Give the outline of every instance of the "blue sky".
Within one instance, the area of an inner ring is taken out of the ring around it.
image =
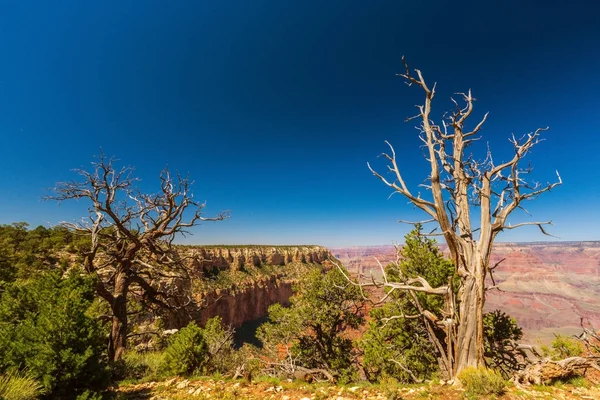
[[[58,181],[75,178],[70,169],[87,166],[100,149],[135,167],[144,190],[155,191],[159,171],[166,165],[195,179],[195,198],[207,201],[207,215],[230,209],[230,221],[202,224],[186,243],[313,243],[333,246],[385,244],[400,240],[409,228],[394,221],[420,217],[399,195],[388,199],[389,190],[367,170],[366,161],[382,166],[377,156],[384,151],[386,138],[397,148],[408,181],[415,186],[428,176],[414,128],[403,122],[422,98],[417,88],[408,88],[395,74],[402,71],[402,55],[431,82],[438,81],[435,115],[451,107],[450,94],[472,88],[478,112],[491,111],[483,136],[498,159],[510,156],[509,134],[523,134],[541,126],[551,126],[545,141],[530,154],[535,179],[551,180],[558,169],[565,184],[528,206],[532,216],[518,215],[512,221],[554,220],[552,232],[563,240],[599,240],[600,208],[598,113],[600,109],[600,26],[597,22],[600,6],[591,1],[398,1],[167,1],[39,2],[0,0],[0,163],[0,224],[24,220],[35,226],[84,216],[86,203],[58,204],[39,200]],[[531,227],[502,234],[500,241],[546,240]]]

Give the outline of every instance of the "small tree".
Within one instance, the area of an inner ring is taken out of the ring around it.
[[[224,328],[221,316],[216,316],[207,320],[202,334],[207,345],[209,358],[207,364],[207,371],[225,373],[232,371],[236,365],[234,365],[237,361],[237,355],[234,345],[234,335],[235,331],[232,327]]]
[[[419,114],[407,120],[419,120],[420,138],[423,142],[430,171],[423,187],[430,193],[430,198],[424,198],[410,189],[403,177],[394,148],[388,143],[392,154],[382,154],[388,162],[388,170],[394,176],[391,180],[369,167],[373,174],[389,187],[406,198],[416,207],[424,212],[429,219],[422,222],[434,222],[439,230],[431,233],[443,236],[448,246],[460,283],[456,302],[451,285],[434,287],[421,275],[401,282],[388,281],[384,283],[389,289],[428,293],[444,297],[450,314],[445,315],[447,342],[452,344],[444,367],[453,378],[467,366],[485,365],[484,354],[483,307],[485,302],[486,278],[493,268],[490,264],[490,256],[495,239],[501,231],[528,225],[536,225],[546,234],[542,226],[551,222],[523,222],[512,225],[508,223],[508,216],[518,208],[522,208],[525,201],[533,199],[562,183],[559,175],[558,182],[545,184],[529,183],[525,180],[533,168],[521,166],[521,162],[531,149],[541,141],[541,133],[547,129],[540,128],[518,140],[513,136],[511,140],[515,154],[507,161],[498,163],[493,160],[491,152],[481,161],[466,151],[476,139],[487,118],[487,114],[472,127],[468,127],[475,100],[469,92],[459,94],[463,105],[453,100],[456,107],[453,111],[444,115],[441,123],[435,123],[431,115],[432,104],[435,94],[435,85],[429,87],[419,69],[414,77],[405,62],[405,72],[401,75],[409,86],[416,85],[422,89],[425,97],[423,105],[418,106]],[[479,226],[474,226],[472,215],[476,211],[478,215]],[[457,303],[459,308],[457,313],[454,308]]]
[[[114,160],[101,154],[97,162],[92,162],[92,172],[80,169],[75,171],[83,178],[79,181],[59,182],[54,190],[55,194],[46,198],[60,201],[82,199],[89,202],[89,216],[80,223],[61,223],[68,229],[89,239],[89,248],[84,252],[83,265],[86,273],[97,277],[96,292],[109,304],[112,314],[112,325],[109,339],[108,352],[111,362],[121,358],[127,342],[128,326],[127,298],[134,294],[148,307],[173,308],[169,303],[170,291],[176,287],[162,287],[158,285],[160,279],[185,275],[184,262],[173,248],[173,242],[177,235],[187,233],[187,229],[205,221],[222,220],[228,216],[223,213],[211,218],[202,217],[203,204],[195,201],[190,190],[190,179],[178,175],[172,176],[166,167],[160,174],[160,188],[157,194],[143,193],[135,186],[139,179],[132,177],[133,167],[118,169],[113,166]]]
[[[484,325],[485,355],[488,366],[501,372],[507,378],[513,373],[522,367],[522,362],[524,359],[523,352],[517,343],[523,336],[522,330],[517,324],[516,320],[500,310],[495,311],[484,314]]]
[[[440,297],[422,292],[418,293],[402,291],[393,291],[387,288],[386,301],[381,307],[375,308],[371,311],[372,320],[361,341],[361,346],[365,352],[363,363],[368,379],[374,381],[385,375],[390,376],[404,382],[419,382],[437,370],[438,364],[435,360],[447,356],[447,345],[444,341],[443,327],[438,324],[447,312],[444,308],[445,304]],[[419,225],[405,236],[405,245],[397,248],[397,261],[386,267],[385,274],[389,280],[400,281],[421,276],[436,287],[448,284],[452,279],[456,280],[453,264],[442,255],[435,240],[424,237],[421,233],[421,226]]]
[[[167,374],[174,375],[189,375],[196,372],[201,372],[208,361],[209,355],[209,349],[203,334],[203,330],[193,321],[183,328],[172,337],[168,346],[165,351],[164,365],[164,369]]]
[[[297,285],[295,294],[291,299],[290,308],[283,308],[280,304],[269,307],[269,322],[259,328],[258,335],[266,349],[271,351],[272,358],[277,358],[280,353],[283,357],[283,363],[289,373],[293,373],[299,366],[304,369],[325,371],[332,375],[338,375],[341,380],[351,380],[356,370],[353,364],[353,342],[346,334],[349,329],[357,329],[364,321],[362,313],[364,302],[357,287],[348,283],[339,270],[335,269],[324,274],[318,270],[313,271]]]
[[[552,342],[550,347],[546,346],[542,347],[543,354],[548,357],[554,360],[559,360],[571,357],[577,357],[583,355],[585,351],[584,343],[581,342],[578,338],[565,336],[559,334],[555,334],[555,338]]]
[[[405,307],[399,305],[400,301],[394,301],[372,310],[370,314],[371,318],[367,330],[363,335],[360,341],[360,346],[364,353],[363,360],[363,366],[367,380],[373,382],[380,381],[387,376],[404,383],[420,382],[437,370],[437,350],[429,339],[427,329],[420,321],[410,318],[394,318],[406,311]]]

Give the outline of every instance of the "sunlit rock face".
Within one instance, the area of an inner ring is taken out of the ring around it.
[[[208,319],[217,315],[221,317],[224,324],[234,327],[239,327],[245,322],[252,321],[267,315],[268,307],[277,303],[287,305],[292,294],[292,282],[272,277],[263,279],[249,285],[238,291],[230,290],[218,290],[206,293],[202,299],[207,306],[200,311],[197,318],[203,326]]]
[[[198,272],[204,272],[216,268],[223,270],[234,270],[239,271],[246,267],[259,267],[263,265],[284,266],[293,262],[322,264],[332,257],[330,252],[326,248],[318,246],[274,246],[270,247],[264,246],[232,247],[214,247],[191,247],[185,250],[191,254],[193,268]]]
[[[218,315],[222,318],[224,324],[239,328],[244,322],[256,320],[267,315],[268,307],[277,303],[287,305],[291,296],[294,282],[313,267],[324,270],[333,267],[333,257],[329,250],[320,246],[186,246],[180,248],[181,254],[188,264],[189,277],[162,283],[177,293],[175,302],[181,305],[188,303],[183,312],[163,316],[165,327],[174,328],[183,326],[192,319],[203,325],[208,319]]]
[[[500,262],[494,270],[495,285],[498,289],[489,290],[486,297],[485,310],[500,309],[513,316],[524,329],[526,338],[534,342],[538,339],[545,341],[552,338],[554,333],[568,334],[581,332],[580,325],[582,321],[588,327],[600,328],[600,242],[541,242],[537,243],[495,243],[490,266]],[[365,275],[377,275],[381,272],[377,259],[384,265],[395,260],[396,256],[393,246],[377,246],[373,247],[352,247],[331,249],[333,254],[352,272],[360,272]],[[488,286],[492,287],[493,283],[489,278]]]
[[[572,334],[581,332],[581,322],[587,327],[600,328],[600,242],[548,242],[523,244],[503,243],[497,246],[493,253],[492,265],[504,259],[497,267],[494,277],[499,290],[488,291],[486,309],[499,308],[514,316],[523,328],[528,338],[545,340],[552,339],[554,333]]]

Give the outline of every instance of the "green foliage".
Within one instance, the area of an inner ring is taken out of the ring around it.
[[[7,400],[34,400],[44,394],[44,387],[29,373],[19,373],[13,371],[0,376],[0,399]]]
[[[587,388],[591,387],[591,383],[583,376],[571,376],[565,383],[571,385],[575,387],[583,388]]]
[[[165,351],[164,360],[164,372],[170,375],[188,375],[201,372],[207,363],[209,355],[208,351],[208,347],[203,335],[203,330],[197,326],[195,322],[192,322],[174,335]]]
[[[257,334],[264,347],[272,356],[277,354],[279,346],[287,347],[290,353],[286,355],[304,367],[325,369],[337,375],[341,382],[355,380],[357,371],[354,364],[353,341],[344,334],[348,330],[358,328],[364,321],[362,313],[364,303],[358,288],[350,283],[338,269],[334,269],[324,274],[318,270],[311,271],[295,288],[295,295],[290,299],[291,307],[285,308],[278,304],[269,307],[269,322],[260,327]]]
[[[303,321],[300,313],[291,308],[287,308],[278,303],[270,306],[268,310],[269,322],[262,325],[257,329],[257,336],[261,341],[266,350],[276,349],[277,345],[287,345],[295,341],[300,333],[299,331],[302,329]],[[295,301],[292,297],[291,302]]]
[[[367,330],[363,335],[360,341],[360,346],[364,352],[363,365],[367,379],[372,382],[384,380],[388,377],[392,377],[401,382],[413,382],[414,378],[407,372],[407,368],[417,377],[430,377],[437,369],[436,350],[427,335],[425,328],[421,322],[414,319],[408,319],[400,318],[388,320],[384,319],[400,315],[402,311],[396,303],[389,303],[370,312],[372,319],[369,323]]]
[[[554,360],[559,360],[571,357],[580,356],[584,353],[584,347],[582,343],[576,339],[558,334],[557,334],[551,345],[551,347],[543,346],[542,350],[545,356],[552,358]]]
[[[453,263],[444,257],[438,246],[436,241],[421,234],[422,227],[418,224],[415,229],[408,233],[405,237],[405,244],[401,249],[399,253],[400,261],[398,265],[394,264],[389,265],[387,269],[388,280],[402,281],[408,278],[423,277],[434,288],[448,284],[451,279],[454,289],[458,289],[459,278],[455,273],[455,269]],[[442,297],[429,295],[422,293],[416,293],[424,309],[427,309],[433,312],[441,310],[443,306],[443,301]]]
[[[29,278],[40,272],[45,271],[66,268],[67,261],[59,256],[61,251],[74,250],[81,239],[76,237],[66,229],[61,227],[47,228],[40,226],[32,230],[28,230],[28,223],[20,222],[9,225],[0,225],[0,292],[3,286],[20,278]]]
[[[101,393],[91,390],[85,390],[84,392],[78,395],[77,394],[76,400],[101,400],[105,399],[105,396]]]
[[[482,367],[478,368],[469,367],[464,369],[458,376],[465,389],[465,395],[469,398],[480,398],[480,396],[497,395],[502,395],[506,390],[506,382],[500,373]]]
[[[402,397],[398,390],[398,386],[386,386],[382,388],[383,390],[383,394],[387,400],[402,400]]]
[[[430,339],[427,329],[421,318],[399,318],[403,315],[418,315],[419,313],[413,298],[408,292],[396,291],[390,297],[392,301],[371,311],[371,320],[367,330],[360,341],[360,345],[364,352],[363,366],[367,377],[370,381],[379,381],[388,377],[392,377],[402,382],[409,382],[431,376],[437,369],[436,355],[437,351]],[[450,279],[456,279],[453,264],[443,257],[437,246],[436,241],[421,235],[421,226],[417,227],[405,236],[405,244],[400,251],[400,263],[389,265],[386,269],[388,280],[398,282],[418,276],[425,278],[434,288],[448,284]],[[422,293],[414,293],[420,305],[442,320],[443,299],[439,296],[435,296]]]
[[[286,264],[284,269],[280,265],[262,264],[255,266],[245,266],[239,270],[233,269],[225,269],[215,268],[211,270],[205,270],[203,273],[203,279],[194,280],[193,290],[199,292],[205,292],[219,290],[226,290],[234,295],[236,291],[242,291],[246,288],[256,285],[256,282],[265,279],[283,279],[295,281],[304,277],[311,271],[316,269],[321,270],[322,266],[319,264],[296,261]]]
[[[16,282],[7,286],[0,300],[0,372],[26,369],[55,398],[73,398],[88,389],[104,389],[108,383],[109,373],[103,353],[105,341],[97,321],[86,314],[94,298],[94,281],[84,278],[73,271],[64,278],[57,272],[42,273],[34,279]]]
[[[209,356],[206,368],[207,372],[212,373],[218,372],[225,373],[233,371],[239,362],[238,355],[234,348],[234,341],[233,339],[234,329],[224,329],[221,316],[215,316],[207,321],[203,331],[203,336],[207,345]]]
[[[213,374],[223,374],[231,372],[239,365],[243,363],[242,354],[234,349],[233,334],[233,329],[223,329],[221,317],[217,316],[208,320],[204,329],[198,327],[194,321],[170,338],[167,348],[163,351],[140,352],[131,350],[124,354],[124,368],[123,375],[125,379],[146,381],[159,379],[165,375],[187,375],[196,373]]]
[[[484,331],[484,354],[488,367],[500,370],[507,377],[514,371],[519,368],[518,352],[514,345],[514,343],[521,339],[523,335],[521,328],[518,326],[516,320],[500,310],[486,313],[483,317]]]
[[[364,353],[363,365],[367,378],[371,381],[376,381],[389,376],[404,382],[430,377],[437,370],[436,355],[439,351],[433,344],[430,335],[434,335],[444,346],[444,332],[434,324],[430,324],[431,334],[421,317],[405,318],[401,316],[419,316],[418,303],[421,308],[430,312],[439,320],[443,319],[444,299],[440,296],[431,295],[421,292],[410,293],[401,291],[395,291],[390,296],[391,302],[371,311],[372,320],[360,343]],[[435,241],[421,234],[421,226],[417,225],[415,229],[405,236],[405,244],[399,252],[400,263],[387,266],[386,272],[389,281],[402,282],[420,275],[434,288],[450,284],[456,294],[459,287],[459,279],[455,272],[453,264],[443,256]],[[485,355],[490,367],[502,369],[507,375],[518,367],[517,351],[512,344],[522,337],[522,332],[513,318],[498,310],[484,315],[484,329]]]

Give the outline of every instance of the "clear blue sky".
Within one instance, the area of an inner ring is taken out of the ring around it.
[[[529,158],[540,181],[552,180],[558,168],[565,184],[529,205],[532,217],[524,215],[512,221],[553,219],[552,232],[564,240],[598,240],[600,222],[600,140],[598,117],[600,110],[600,6],[595,1],[351,1],[304,0],[300,1],[52,1],[0,0],[0,185],[0,223],[19,221],[46,225],[83,216],[86,204],[50,204],[39,200],[56,181],[74,178],[71,168],[86,167],[100,148],[135,168],[145,190],[156,190],[157,175],[164,165],[194,177],[196,198],[207,201],[207,215],[230,209],[230,221],[201,225],[187,243],[314,243],[334,246],[384,244],[400,241],[409,228],[394,221],[420,217],[400,196],[388,200],[389,190],[367,171],[366,161],[382,166],[377,157],[385,148],[386,138],[395,145],[410,184],[417,185],[428,175],[414,128],[403,122],[421,100],[421,92],[405,86],[395,74],[402,71],[402,55],[430,81],[438,81],[437,115],[450,107],[450,94],[472,88],[479,112],[490,111],[489,121],[482,133],[499,160],[511,154],[507,137],[513,132],[520,134],[548,125],[551,129]],[[545,239],[533,227],[501,235],[500,241]]]

